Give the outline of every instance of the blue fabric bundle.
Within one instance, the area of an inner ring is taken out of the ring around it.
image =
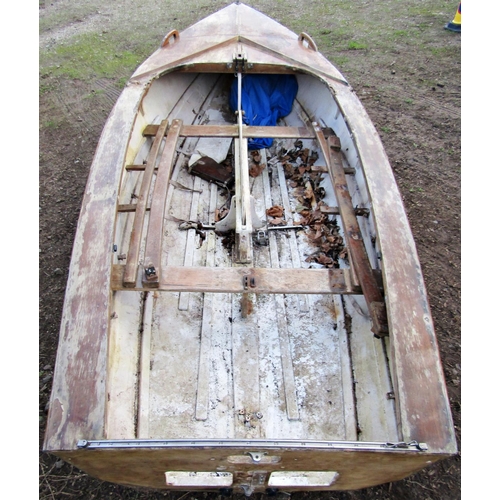
[[[241,107],[244,112],[243,123],[247,125],[264,126],[275,126],[279,119],[290,114],[298,88],[298,84],[295,75],[277,75],[247,74],[242,76],[242,86]],[[274,139],[261,138],[248,140],[248,149],[252,150],[271,147]],[[232,85],[230,95],[230,105],[233,111],[237,111],[238,101],[238,82],[236,78]]]

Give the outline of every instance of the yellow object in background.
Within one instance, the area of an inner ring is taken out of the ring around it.
[[[457,32],[461,32],[461,1],[456,12],[454,19],[448,23],[445,27],[447,29],[451,31]]]

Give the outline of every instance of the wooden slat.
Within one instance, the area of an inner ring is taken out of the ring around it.
[[[125,439],[135,435],[136,403],[138,376],[138,360],[140,353],[140,335],[137,328],[124,328],[118,318],[135,318],[139,321],[140,312],[139,305],[140,299],[139,294],[123,291],[114,296],[111,310],[113,311],[107,336],[108,340],[107,376],[106,391],[105,434],[108,439]]]
[[[205,293],[203,297],[202,320],[202,325],[198,366],[198,374],[195,413],[196,420],[207,420],[209,407],[210,365],[212,337],[214,326],[212,315],[213,315],[213,307],[214,295],[210,293]],[[206,265],[210,267],[215,267],[216,235],[212,231],[207,238],[207,252]],[[210,206],[209,213],[214,213],[217,205],[217,186],[213,183],[210,187],[211,191],[210,196]]]
[[[243,138],[290,138],[315,139],[314,132],[305,127],[260,126],[251,126],[243,125]],[[238,137],[238,125],[183,125],[180,136],[185,137]],[[152,136],[156,135],[158,129],[158,125],[147,125],[143,132],[143,136]]]
[[[172,124],[169,129],[165,144],[158,168],[151,205],[145,252],[144,261],[144,265],[149,269],[155,268],[155,274],[151,276],[145,276],[143,281],[147,282],[148,286],[156,286],[159,282],[161,262],[161,251],[163,236],[163,222],[167,193],[172,170],[174,157],[176,152],[176,147],[182,125],[182,120],[173,120]]]
[[[159,152],[162,141],[168,126],[168,121],[164,119],[158,127],[157,132],[147,159],[146,167],[143,177],[139,196],[137,204],[127,257],[127,261],[124,279],[125,286],[134,286],[137,278],[139,256],[146,209],[157,157]]]
[[[194,180],[193,192],[192,196],[190,213],[189,216],[189,220],[192,221],[198,220],[198,208],[200,197],[201,178],[196,176]],[[196,229],[188,229],[188,233],[186,243],[186,249],[184,257],[184,266],[192,266],[195,252],[195,247]],[[179,310],[189,310],[190,293],[181,293],[179,296]]]
[[[315,127],[316,135],[326,161],[334,188],[343,225],[345,238],[348,246],[350,262],[358,278],[366,300],[368,304],[373,324],[372,330],[377,337],[388,334],[387,317],[383,295],[378,285],[369,260],[348,188],[340,151],[340,141],[338,137],[332,135],[326,139],[321,129]]]
[[[241,293],[268,293],[331,294],[362,294],[361,287],[347,287],[345,276],[347,270],[339,269],[295,269],[241,268],[237,267],[229,268],[216,267],[212,268],[199,267],[167,266],[158,281],[158,289],[162,291],[174,291]],[[117,264],[113,266],[111,282],[112,291],[123,289],[124,265]],[[142,290],[141,284],[131,289]],[[245,289],[244,280],[245,276],[248,282]],[[251,278],[255,279],[255,286],[252,286]]]
[[[140,439],[149,439],[150,393],[151,354],[152,325],[153,317],[153,311],[154,293],[147,293],[144,304],[144,314],[143,329],[141,341],[140,356],[139,383],[137,417],[137,437]]]
[[[288,190],[283,165],[279,163],[277,165],[277,171],[283,207],[287,218],[286,220],[290,219],[290,221],[293,225],[293,214],[288,194]],[[290,249],[293,268],[301,268],[301,259],[297,241],[297,236],[295,231],[292,231],[288,240],[290,245]],[[298,296],[299,307],[302,312],[307,312],[310,310],[307,296]]]
[[[289,420],[299,420],[300,417],[298,408],[297,395],[291,350],[284,295],[279,294],[275,294],[276,321],[279,334],[281,359],[287,414]],[[279,256],[276,235],[272,231],[269,235],[269,245],[271,264],[271,268],[279,268]],[[272,206],[272,202],[270,181],[268,175],[262,175],[265,202],[268,207]]]
[[[243,424],[247,418],[261,411],[260,405],[259,356],[259,332],[256,318],[251,315],[244,317],[240,314],[240,296],[232,296],[233,305],[232,314],[233,320],[231,324],[234,408],[238,421],[234,426],[234,437],[247,439],[260,437],[261,423],[259,419],[253,418],[250,425]]]

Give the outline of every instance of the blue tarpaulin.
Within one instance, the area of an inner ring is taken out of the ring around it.
[[[244,112],[243,123],[247,125],[264,126],[275,126],[279,119],[288,115],[291,111],[298,88],[297,80],[294,75],[277,75],[247,74],[242,76],[241,107]],[[274,140],[270,138],[248,139],[248,149],[252,150],[270,147]],[[232,85],[230,95],[230,105],[233,111],[237,111],[238,103],[238,82],[236,78]]]

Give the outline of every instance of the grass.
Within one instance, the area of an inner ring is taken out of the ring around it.
[[[45,83],[41,83],[39,86],[39,96],[51,92],[53,89],[53,85]]]
[[[421,46],[427,53],[444,49],[431,47],[432,40],[426,39],[421,27],[444,24],[443,12],[450,11],[449,17],[454,15],[454,8],[445,0],[407,0],[394,11],[394,4],[365,2],[354,5],[350,0],[339,0],[335,2],[325,2],[321,0],[310,0],[307,9],[300,9],[293,0],[291,5],[283,0],[257,0],[248,3],[273,17],[286,26],[298,33],[304,31],[313,37],[322,53],[342,65],[350,60],[341,58],[349,52],[373,50],[380,52],[397,50],[399,44]],[[117,40],[114,35],[116,31],[111,23],[107,33],[92,31],[77,38],[70,38],[67,44],[57,44],[54,48],[40,52],[40,67],[53,76],[65,76],[72,79],[110,78],[120,80],[120,89],[125,84],[124,75],[130,76],[133,71],[156,47],[160,34],[174,27],[182,30],[183,26],[176,26],[177,18],[167,15],[165,8],[175,7],[177,13],[182,19],[203,17],[199,10],[210,12],[219,9],[229,2],[220,1],[204,2],[195,9],[190,1],[181,6],[174,2],[167,0],[162,5],[156,0],[145,0],[135,7],[137,16],[132,12],[127,13],[121,23],[126,21],[128,26],[126,39]],[[55,9],[40,18],[39,31],[43,33],[69,25],[79,26],[103,15],[106,9],[98,7],[94,2],[73,5],[71,9]],[[133,25],[138,23],[143,10],[151,12],[152,16],[147,28],[137,30]]]
[[[347,47],[350,50],[363,50],[368,48],[369,47],[365,44],[354,40],[350,41],[349,40]]]
[[[71,44],[58,46],[52,51],[41,56],[41,64],[45,72],[49,72],[54,76],[66,76],[72,79],[86,80],[92,77],[103,78],[113,78],[124,72],[130,74],[146,56],[127,50],[119,50],[112,38],[93,33],[83,35]]]
[[[39,18],[39,30],[40,34],[60,26],[66,26],[73,23],[78,23],[93,15],[99,15],[94,5],[83,2],[75,2],[71,9],[57,9],[51,10],[49,14]]]
[[[54,120],[47,120],[44,125],[46,128],[53,129],[57,129],[60,125],[59,123]]]
[[[104,89],[96,89],[98,90],[93,90],[88,94],[83,97],[86,99],[92,99],[100,95],[104,95],[106,93]]]

